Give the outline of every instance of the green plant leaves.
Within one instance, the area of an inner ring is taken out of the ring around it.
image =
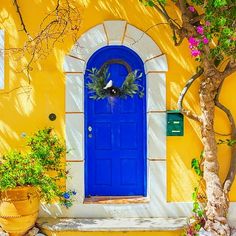
[[[89,89],[91,94],[93,94],[89,97],[96,100],[103,99],[109,96],[107,92],[104,88],[108,82],[110,77],[110,73],[108,72],[109,66],[104,66],[106,67],[103,67],[99,70],[95,68],[92,68],[92,70],[88,70],[89,73],[88,78],[91,80],[86,84]],[[138,73],[138,69],[134,71],[130,72],[126,77],[120,89],[119,88],[119,93],[118,95],[123,98],[127,98],[127,96],[133,97],[136,93],[140,96],[138,97],[144,97],[144,88],[137,82],[142,79],[140,78],[142,77],[142,73]]]
[[[33,186],[37,187],[41,195],[41,199],[46,202],[49,202],[57,198],[60,202],[64,202],[62,194],[65,187],[63,185],[59,185],[58,182],[66,178],[66,174],[65,165],[63,164],[63,160],[66,151],[64,142],[62,142],[52,130],[51,128],[45,128],[45,129],[37,131],[32,137],[28,138],[27,143],[29,150],[26,154],[18,151],[12,151],[8,153],[1,158],[0,171],[0,190],[5,190],[21,186]]]
[[[195,173],[199,176],[203,176],[203,171],[201,170],[201,166],[199,160],[198,161],[195,157],[194,159],[192,159],[191,163],[191,167],[194,169]]]
[[[225,0],[214,0],[213,2],[213,6],[216,7],[221,7],[227,5],[227,1]]]
[[[224,139],[226,140],[219,139],[217,143],[218,144],[225,144],[231,147],[235,145],[236,144],[236,140],[234,139]]]
[[[139,80],[141,80],[142,74],[143,73],[139,73],[138,70],[136,70],[128,74],[126,78],[121,87],[121,96],[124,97],[130,96],[132,97],[136,94],[140,95],[139,96],[139,97],[143,97],[144,95],[144,88],[136,82]]]

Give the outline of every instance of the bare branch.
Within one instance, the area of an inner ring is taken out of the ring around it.
[[[200,70],[189,79],[181,92],[177,103],[178,110],[183,114],[190,118],[199,122],[201,122],[201,117],[188,110],[185,110],[183,107],[183,100],[187,92],[195,80],[200,77],[203,73],[203,69],[201,68]]]
[[[179,9],[181,10],[182,14],[186,14],[186,4],[185,0],[180,0],[178,1],[179,5]]]
[[[206,14],[202,14],[198,15],[191,19],[190,22],[192,24],[194,24],[200,21],[202,20],[200,19],[203,19],[205,15]]]
[[[168,23],[173,32],[173,37],[175,44],[175,46],[179,46],[182,42],[185,37],[185,33],[183,28],[176,22],[177,21],[171,18],[163,5],[159,3],[159,5],[156,5],[154,6],[157,11],[162,14]],[[177,37],[178,35],[179,39]]]
[[[236,148],[234,144],[231,148],[231,158],[229,171],[228,171],[226,179],[225,179],[223,187],[226,194],[229,192],[235,178],[236,172]],[[218,89],[217,94],[215,98],[215,105],[224,112],[227,116],[230,123],[231,131],[231,139],[234,140],[236,139],[236,130],[235,121],[233,116],[230,110],[221,103],[219,101],[220,92],[221,92],[224,80],[223,80]]]
[[[29,86],[22,86],[16,87],[8,91],[0,92],[0,96],[7,96],[14,92],[16,92],[16,95],[27,94],[28,94],[29,97],[32,90],[32,87],[28,85]]]
[[[139,39],[135,40],[134,38],[127,36],[125,36],[134,41],[132,44],[133,45],[139,42],[145,35],[145,33],[146,33],[153,28],[161,25],[165,25],[169,23],[164,23],[160,22],[162,23],[158,23],[151,26],[144,31],[143,32]]]
[[[28,37],[22,48],[5,49],[7,50],[9,55],[11,55],[14,60],[20,61],[24,58],[27,58],[27,63],[22,64],[18,63],[20,68],[20,73],[25,71],[30,83],[30,73],[32,70],[32,64],[36,62],[37,60],[46,58],[52,50],[57,42],[62,42],[67,35],[71,35],[74,40],[78,38],[78,33],[80,26],[81,19],[80,14],[77,8],[72,6],[68,0],[57,0],[55,8],[45,16],[40,25],[39,31],[36,35],[32,36],[29,34],[26,27],[21,14],[19,5],[17,0],[13,0],[15,4],[17,13],[19,14],[22,26],[24,31]]]
[[[176,26],[174,27],[176,27],[180,29],[181,27],[181,25],[177,23],[177,21],[170,17],[170,16],[163,5],[164,4],[159,3],[159,5],[165,16],[167,21],[170,22]]]
[[[16,5],[16,10],[19,16],[21,24],[23,28],[23,31],[28,35],[26,36],[30,37],[30,35],[27,29],[22,16],[18,2],[18,0],[13,0],[14,2],[15,7]]]
[[[224,77],[226,77],[230,75],[235,72],[236,72],[236,60],[235,58],[231,58],[227,64],[223,72],[222,73]]]

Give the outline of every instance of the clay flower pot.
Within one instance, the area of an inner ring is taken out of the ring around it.
[[[29,229],[33,227],[38,216],[40,199],[36,187],[25,187],[19,187],[12,189],[0,192],[0,227],[7,232],[12,236],[20,236],[25,234]]]

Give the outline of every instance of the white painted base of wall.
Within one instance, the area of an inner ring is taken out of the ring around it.
[[[156,160],[154,161],[149,161],[148,169],[149,169],[148,181],[149,185],[148,188],[148,197],[150,198],[150,202],[141,204],[83,204],[84,197],[84,193],[83,168],[84,163],[82,162],[71,163],[71,173],[73,176],[73,180],[68,180],[68,188],[75,189],[78,193],[77,200],[71,208],[67,210],[63,207],[57,205],[45,206],[41,209],[40,216],[46,217],[47,216],[73,217],[86,218],[100,218],[143,217],[176,217],[180,217],[189,216],[191,213],[192,203],[166,203],[166,160]],[[74,182],[76,178],[79,182]]]

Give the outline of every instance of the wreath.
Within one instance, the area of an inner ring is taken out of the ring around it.
[[[113,59],[106,62],[102,65],[100,69],[94,68],[90,70],[88,70],[89,74],[88,73],[89,82],[86,84],[92,95],[89,97],[96,100],[103,99],[110,96],[112,97],[116,97],[127,98],[128,96],[133,97],[136,93],[140,97],[144,97],[144,89],[142,85],[138,84],[138,81],[140,81],[142,76],[142,73],[141,73],[137,70],[132,71],[130,65],[126,62],[122,60],[118,59]],[[127,68],[128,74],[125,79],[121,87],[120,88],[113,85],[113,81],[110,79],[109,66],[109,65],[114,63],[123,65]]]

